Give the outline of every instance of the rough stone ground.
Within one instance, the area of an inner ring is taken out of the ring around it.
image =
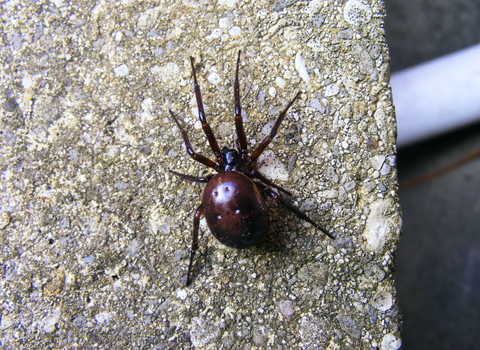
[[[395,252],[399,240],[401,221],[397,194],[396,155],[396,126],[389,82],[388,52],[383,29],[384,13],[383,2],[337,1],[163,1],[71,2],[59,0],[27,3],[12,0],[2,4],[1,53],[1,265],[1,346],[6,349],[95,349],[251,349],[269,347],[279,349],[396,349],[400,347],[400,317],[394,284]],[[262,164],[262,171],[294,193],[289,200],[336,235],[335,241],[272,202],[272,230],[265,243],[252,249],[236,250],[218,244],[203,226],[193,285],[184,287],[194,210],[199,206],[203,186],[173,176],[168,169],[201,176],[211,172],[186,154],[179,132],[169,116],[168,109],[175,111],[188,131],[195,149],[212,158],[197,118],[188,56],[195,56],[207,114],[221,146],[234,144],[233,76],[237,51],[242,50],[241,89],[245,126],[251,149],[265,136],[277,115],[299,89],[303,93],[288,115]]]

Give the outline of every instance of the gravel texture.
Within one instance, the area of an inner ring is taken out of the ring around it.
[[[3,349],[263,349],[396,349],[400,347],[400,318],[394,282],[395,252],[400,236],[401,220],[397,194],[396,153],[396,125],[389,81],[388,50],[385,43],[383,2],[339,1],[133,1],[55,1],[30,2],[8,1],[2,5],[0,95],[1,139],[1,305],[0,342]],[[302,95],[287,116],[262,163],[263,171],[294,194],[288,199],[335,235],[334,241],[272,201],[271,233],[264,243],[252,249],[234,250],[219,244],[203,223],[193,285],[185,287],[194,210],[200,203],[203,185],[183,180],[169,173],[169,169],[198,176],[212,173],[187,155],[180,133],[167,112],[172,108],[187,130],[195,149],[213,159],[200,126],[192,87],[189,56],[194,56],[208,118],[221,146],[234,144],[233,80],[237,52],[242,49],[240,75],[245,127],[251,150],[268,132],[264,125],[271,122],[300,89]]]

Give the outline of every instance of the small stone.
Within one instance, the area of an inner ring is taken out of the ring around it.
[[[375,170],[380,170],[385,161],[386,156],[384,155],[376,155],[370,159],[370,162]]]
[[[14,321],[11,317],[7,315],[3,315],[1,318],[0,329],[0,331],[2,331],[9,328],[13,326],[14,322]]]
[[[379,290],[374,296],[371,302],[371,305],[380,311],[386,311],[390,309],[392,307],[393,303],[393,298],[392,294],[386,291],[382,290]]]
[[[288,300],[283,300],[278,303],[278,307],[280,312],[283,316],[288,318],[294,315],[294,310],[292,301]]]
[[[387,210],[392,204],[392,199],[385,199],[383,200],[378,200],[370,204],[370,212],[367,218],[365,228],[363,234],[366,239],[366,246],[369,251],[380,251],[382,250],[388,237],[389,231],[390,226],[391,228],[390,218],[384,215]]]
[[[84,262],[87,263],[91,263],[95,261],[95,257],[94,257],[91,255],[88,256],[84,258],[83,259]]]
[[[289,174],[286,167],[280,159],[275,155],[273,151],[267,150],[259,157],[257,162],[258,166],[258,171],[262,173],[265,176],[272,180],[288,181]]]
[[[285,80],[282,78],[281,77],[277,77],[275,80],[276,85],[280,88],[282,89],[285,88],[286,84]]]
[[[114,38],[115,41],[119,42],[121,41],[123,37],[123,33],[120,31],[119,31],[115,33]]]
[[[353,320],[350,316],[344,315],[340,315],[336,317],[340,325],[341,329],[351,336],[352,337],[357,339],[360,338],[361,334],[361,328],[354,319]]]
[[[152,153],[152,152],[151,148],[147,145],[141,145],[138,147],[138,151],[143,154],[147,156],[151,155]]]
[[[356,183],[355,181],[351,181],[347,183],[346,183],[344,187],[345,187],[345,188],[348,192],[352,190],[356,187]]]
[[[43,291],[44,295],[60,295],[64,287],[65,281],[65,272],[62,268],[57,269],[53,274],[53,278],[47,283],[43,286]]]
[[[266,345],[268,340],[268,336],[266,331],[264,327],[258,327],[253,330],[253,334],[252,339],[255,345],[261,347],[267,346]]]
[[[179,298],[181,300],[185,300],[187,298],[188,294],[186,290],[184,289],[179,289],[181,290],[177,290],[176,294],[177,298]]]
[[[228,17],[224,17],[219,20],[219,26],[220,28],[224,28],[225,29],[230,27],[231,25],[231,21]]]
[[[311,107],[321,112],[322,113],[324,113],[326,110],[325,105],[324,107],[318,99],[313,99],[309,104]]]
[[[219,74],[217,73],[211,73],[207,78],[208,81],[214,85],[218,85],[222,80]]]
[[[270,87],[269,90],[269,94],[271,97],[275,97],[276,95],[276,89],[274,87]]]
[[[361,1],[357,0],[349,0],[345,5],[343,13],[345,20],[349,23],[355,26],[359,26],[363,25],[367,23],[371,20],[372,15],[372,11],[369,6],[365,5]]]
[[[114,73],[119,76],[127,76],[129,73],[129,69],[127,65],[126,64],[122,64],[114,69]]]
[[[383,175],[388,175],[390,173],[391,169],[391,167],[386,163],[385,162],[380,170],[380,173]]]
[[[324,5],[324,0],[311,0],[307,6],[306,6],[304,11],[310,15],[311,16],[312,16],[319,12]]]
[[[206,37],[206,38],[208,41],[212,41],[212,40],[220,38],[223,33],[221,29],[217,28],[213,30],[211,34]]]
[[[127,252],[130,256],[134,256],[140,251],[143,246],[143,242],[140,241],[136,239],[133,239],[130,243],[126,250]]]
[[[0,229],[4,229],[10,222],[10,217],[9,213],[5,211],[1,211],[0,214]]]
[[[325,96],[327,97],[337,95],[339,91],[340,90],[338,85],[335,83],[331,83],[333,84],[329,84],[325,89]]]
[[[95,319],[99,324],[106,325],[112,320],[115,314],[114,312],[102,312],[95,315]]]
[[[236,6],[237,0],[218,0],[218,4],[221,5],[223,5],[231,8],[235,8]]]
[[[145,99],[141,102],[142,111],[140,115],[142,119],[143,122],[146,122],[153,121],[156,116],[154,112],[154,103],[155,101],[151,98],[149,97]]]
[[[59,321],[61,316],[61,308],[57,307],[48,315],[42,319],[42,328],[45,333],[51,333],[56,330],[56,325]]]
[[[323,317],[319,317],[310,313],[303,316],[300,322],[300,327],[299,331],[301,339],[304,344],[303,348],[308,349],[313,349],[324,348],[326,337],[324,331],[326,329],[328,329],[329,325],[327,319]]]
[[[299,53],[296,54],[295,63],[295,67],[300,77],[308,84],[310,83],[310,78],[307,70],[305,58],[304,60],[303,56]]]
[[[240,27],[236,26],[234,26],[229,30],[229,34],[233,37],[237,37],[241,36],[243,32]]]
[[[137,24],[138,28],[143,31],[146,31],[153,27],[157,21],[159,15],[162,10],[160,6],[150,8],[143,12],[141,14],[138,19]]]
[[[285,29],[284,27],[283,34],[284,38],[288,41],[292,41],[297,39],[298,38],[300,34],[298,29],[294,27],[286,27]]]
[[[215,343],[221,336],[221,330],[218,324],[215,324],[211,322],[199,317],[195,317],[192,321],[190,333],[192,344],[196,347],[200,348],[204,348],[206,345]]]
[[[396,336],[392,333],[390,333],[385,335],[382,339],[381,345],[380,346],[380,350],[395,350],[400,349],[402,345],[402,341]]]
[[[34,83],[34,81],[31,77],[27,76],[26,76],[22,78],[21,81],[23,88],[26,90],[32,87]]]

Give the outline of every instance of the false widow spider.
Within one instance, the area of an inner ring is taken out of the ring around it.
[[[302,219],[310,223],[329,237],[334,238],[328,231],[311,219],[303,212],[286,201],[275,192],[272,187],[290,195],[289,191],[275,184],[256,170],[256,162],[259,157],[266,149],[276,135],[277,130],[285,117],[287,112],[300,95],[300,91],[279,115],[271,131],[252,153],[248,152],[241,111],[239,80],[240,50],[237,59],[234,86],[234,109],[238,151],[225,147],[220,150],[214,134],[206,118],[200,88],[197,81],[194,58],[190,57],[196,99],[198,108],[199,118],[211,149],[215,156],[216,162],[194,151],[188,137],[187,133],[171,109],[169,112],[180,130],[188,153],[193,159],[218,172],[201,178],[169,170],[173,174],[190,181],[206,183],[201,204],[197,209],[194,215],[192,242],[186,285],[190,285],[193,279],[192,270],[195,255],[198,248],[198,237],[200,217],[204,214],[208,225],[212,233],[221,243],[234,248],[247,248],[260,243],[267,233],[269,228],[269,210],[264,195],[268,196],[282,204],[289,210]]]

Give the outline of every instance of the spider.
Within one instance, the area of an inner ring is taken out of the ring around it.
[[[188,287],[193,280],[192,269],[195,255],[198,248],[198,235],[200,218],[204,213],[209,228],[214,236],[222,243],[233,248],[248,248],[261,242],[269,230],[269,210],[265,197],[267,196],[282,204],[290,211],[302,219],[310,223],[329,237],[334,238],[328,231],[311,219],[303,212],[283,199],[272,188],[276,189],[290,195],[289,191],[275,184],[256,170],[256,161],[269,145],[273,139],[288,110],[299,97],[301,93],[297,93],[291,101],[280,114],[270,132],[251,154],[248,151],[241,110],[239,81],[238,77],[241,51],[239,51],[237,60],[234,87],[234,105],[235,123],[237,138],[237,150],[225,147],[220,150],[214,134],[206,118],[199,85],[197,81],[194,58],[190,57],[196,99],[198,108],[199,118],[211,149],[215,156],[216,162],[194,151],[188,137],[187,133],[173,112],[169,110],[170,114],[180,130],[188,153],[193,159],[218,172],[201,178],[169,170],[175,175],[187,180],[206,184],[203,194],[202,202],[196,210],[194,216],[191,251],[186,283]]]

